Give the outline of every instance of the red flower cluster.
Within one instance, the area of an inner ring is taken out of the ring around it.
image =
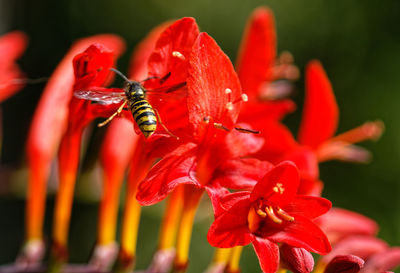
[[[129,171],[117,268],[121,270],[130,270],[134,265],[140,206],[152,205],[169,197],[160,237],[159,247],[148,272],[168,272],[174,258],[174,272],[183,272],[188,264],[188,254],[193,220],[202,194],[207,191],[213,206],[215,219],[208,233],[208,241],[213,247],[234,249],[225,251],[219,248],[213,265],[221,266],[228,272],[237,272],[241,247],[252,243],[263,272],[276,272],[280,269],[288,269],[294,272],[311,272],[315,263],[309,251],[326,256],[318,264],[318,272],[341,272],[348,267],[352,273],[361,270],[364,261],[384,271],[399,263],[398,249],[379,248],[381,242],[372,237],[376,229],[372,221],[356,216],[346,219],[362,222],[366,230],[335,230],[330,224],[344,218],[335,217],[329,200],[320,197],[323,185],[319,178],[318,163],[330,159],[366,161],[370,153],[352,144],[364,140],[378,138],[383,130],[382,122],[370,122],[348,132],[334,136],[338,121],[338,109],[331,85],[319,61],[311,61],[306,68],[306,95],[303,115],[297,141],[281,121],[284,116],[295,109],[294,103],[287,98],[293,88],[291,82],[300,75],[289,53],[276,54],[276,38],[273,15],[267,8],[258,8],[251,16],[240,50],[236,69],[212,37],[199,30],[194,18],[185,18],[159,26],[140,44],[132,58],[129,77],[138,89],[106,87],[114,75],[115,58],[123,52],[124,44],[118,37],[106,35],[84,39],[74,46],[54,73],[45,90],[32,124],[27,147],[30,175],[27,209],[27,244],[21,259],[27,264],[36,263],[41,258],[29,251],[34,243],[42,240],[42,230],[45,183],[49,175],[50,164],[58,149],[60,185],[57,195],[53,231],[53,260],[58,264],[67,259],[67,238],[75,181],[77,176],[83,131],[96,117],[109,118],[124,102],[128,107],[119,114],[129,121],[115,119],[111,122],[102,147],[101,157],[104,173],[104,188],[100,211],[97,245],[90,264],[101,270],[108,270],[116,257],[116,219],[120,189],[125,172]],[[140,133],[139,126],[148,122],[149,108],[157,115],[157,130],[147,139]],[[372,242],[368,254],[348,250],[343,246],[355,245],[349,239],[359,242]],[[96,92],[104,97],[81,99],[73,95],[83,91]],[[381,253],[391,255],[387,262],[377,263]],[[112,95],[116,98],[111,104],[104,100]],[[146,96],[138,98],[138,90],[144,90]],[[353,237],[361,234],[369,238]]]

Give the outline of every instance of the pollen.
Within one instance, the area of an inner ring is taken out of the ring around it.
[[[187,59],[185,57],[181,52],[177,51],[173,51],[172,54],[172,56],[176,57],[182,60],[183,60]]]
[[[232,92],[233,91],[229,88],[226,88],[225,90],[225,94],[231,94]]]
[[[241,95],[242,101],[247,102],[248,101],[248,97],[247,94],[243,94]]]
[[[284,194],[283,193],[285,190],[282,183],[276,183],[276,186],[273,187],[273,191],[280,194]]]
[[[233,103],[232,102],[228,102],[226,105],[226,109],[230,111],[233,110]]]

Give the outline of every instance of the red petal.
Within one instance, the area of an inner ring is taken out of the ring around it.
[[[328,212],[332,205],[330,201],[324,198],[311,196],[305,196],[297,195],[290,203],[285,205],[283,208],[288,214],[293,215],[296,219],[296,215],[300,215],[307,218],[312,219],[324,214]]]
[[[245,201],[247,202],[249,198],[250,194],[250,192],[246,191],[241,191],[233,193],[221,197],[220,200],[220,206],[226,211],[231,210],[233,206],[237,204],[238,202]],[[235,213],[235,211],[232,211],[232,213]]]
[[[318,179],[319,175],[319,171],[318,160],[315,153],[307,147],[302,146],[298,146],[292,151],[284,155],[280,160],[287,160],[291,161],[296,164],[299,171],[301,177],[311,178]]]
[[[262,231],[262,236],[271,240],[275,242],[282,242],[286,243],[291,246],[303,248],[309,251],[324,255],[330,251],[331,247],[329,242],[325,234],[320,230],[318,226],[308,219],[300,216],[296,215],[294,221],[289,224],[284,225],[279,229],[278,225],[275,230],[271,229],[267,226]]]
[[[281,163],[267,173],[255,186],[252,192],[251,197],[252,202],[261,198],[268,201],[269,205],[283,206],[291,201],[295,197],[299,183],[299,176],[298,171],[296,167],[291,161],[286,161]]]
[[[272,80],[271,69],[274,64],[276,55],[276,38],[274,18],[273,13],[267,7],[260,7],[253,12],[248,22],[245,33],[242,39],[242,43],[240,48],[236,66],[241,83],[244,91],[248,94],[250,99],[254,99],[257,95],[261,84],[266,81]]]
[[[187,75],[187,69],[189,57],[194,43],[199,34],[199,30],[197,25],[195,19],[187,17],[176,21],[166,29],[160,36],[156,44],[155,50],[150,57],[149,62],[149,76],[155,76],[162,77],[171,71],[171,75],[166,82],[166,84],[171,85],[178,83],[185,82]],[[172,52],[178,52],[184,57],[178,57]]]
[[[321,64],[317,61],[311,61],[306,68],[306,94],[302,120],[298,136],[298,139],[301,144],[308,145],[314,148],[318,147],[320,144],[333,136],[337,128],[339,112],[331,84]]]
[[[377,238],[370,236],[350,236],[343,239],[336,243],[333,248],[331,252],[327,255],[321,258],[321,262],[326,264],[336,256],[339,255],[355,255],[361,258],[366,260],[372,255],[376,253],[380,253],[386,250],[388,247],[387,243]]]
[[[240,113],[239,120],[241,122],[249,123],[253,127],[262,132],[268,132],[265,127],[267,126],[266,120],[278,121],[282,119],[286,115],[292,112],[296,109],[296,105],[292,101],[288,100],[281,100],[277,101],[267,101],[251,102],[251,101],[243,103],[242,109]],[[244,94],[246,91],[244,89]]]
[[[148,66],[149,76],[156,76],[162,78],[170,73],[168,79],[160,86],[159,80],[145,82],[145,87],[150,90],[160,87],[167,87],[186,82],[189,58],[194,43],[199,33],[198,26],[193,18],[184,18],[178,20],[163,31],[160,36],[156,44],[154,51],[150,57]],[[183,128],[184,133],[188,131],[189,123],[188,118],[187,99],[185,87],[171,93],[165,94],[161,97],[153,96],[149,96],[149,100],[152,106],[157,110],[164,125],[172,132],[179,137],[183,137],[182,133],[178,130]],[[163,127],[159,125],[159,130]]]
[[[211,184],[213,185],[206,185],[205,188],[211,201],[213,208],[214,213],[214,217],[216,218],[222,214],[223,212],[227,212],[225,208],[221,206],[221,199],[226,195],[230,194],[230,192],[225,188],[220,186],[216,183]]]
[[[241,100],[241,87],[237,76],[229,59],[223,52],[212,38],[207,33],[201,33],[195,43],[192,52],[189,63],[189,76],[187,80],[188,90],[188,98],[189,120],[193,125],[195,132],[201,136],[205,125],[204,118],[209,118],[211,122],[215,122],[223,124],[226,128],[231,128],[236,121],[240,108],[240,102],[234,103],[233,102],[237,100]],[[232,103],[231,107],[227,107],[228,103]],[[229,94],[226,93],[227,89],[231,91]]]
[[[195,145],[192,143],[188,143],[180,146],[175,150],[166,156],[160,161],[152,167],[147,176],[139,185],[138,189],[137,198],[138,202],[143,206],[147,206],[152,205],[162,200],[177,186],[181,184],[193,184],[200,187],[202,186],[195,179],[195,175],[193,172],[195,159],[194,155],[195,151]]]
[[[109,77],[113,76],[109,69],[114,65],[114,51],[107,49],[104,45],[97,43],[90,45],[84,52],[79,54],[74,57],[73,62],[75,78],[75,82],[74,89],[77,90],[87,88],[93,86],[97,87],[102,86]]]
[[[0,102],[6,99],[12,95],[23,87],[23,83],[16,82],[24,76],[15,62],[22,55],[26,48],[27,44],[27,36],[23,33],[18,31],[14,31],[6,34],[0,37]]]
[[[132,79],[143,80],[147,77],[148,73],[148,61],[155,48],[157,40],[159,39],[160,35],[167,27],[171,25],[171,22],[164,22],[151,30],[149,34],[136,46],[131,57],[129,68],[129,77]]]
[[[365,266],[362,271],[364,273],[370,273],[381,272],[397,268],[400,264],[400,248],[398,247],[393,247],[395,248],[390,248],[384,252],[378,253],[374,255],[367,260]]]
[[[260,136],[264,137],[264,145],[261,150],[256,153],[255,157],[262,160],[266,160],[276,164],[281,162],[283,155],[293,150],[298,146],[292,134],[288,128],[282,124],[275,122],[267,122],[261,130]]]
[[[236,158],[245,156],[250,154],[254,154],[256,152],[262,147],[264,143],[264,139],[260,137],[253,134],[243,133],[236,130],[233,130],[226,135],[223,145],[225,146],[228,155],[232,158]],[[250,129],[252,128],[249,125],[245,124],[238,124],[234,127]]]
[[[213,181],[227,188],[243,190],[244,189],[252,189],[257,182],[270,170],[274,167],[272,164],[266,161],[261,161],[257,159],[251,158],[244,158],[242,159],[236,159],[227,161],[217,169],[214,173],[214,177]]]
[[[18,31],[14,31],[3,35],[0,38],[0,62],[2,65],[7,64],[11,64],[22,55],[26,48],[28,41],[28,37],[22,32]],[[0,68],[3,69],[3,67]]]
[[[324,187],[323,182],[317,179],[308,178],[304,177],[301,177],[300,182],[300,186],[299,186],[297,194],[302,195],[321,196],[323,188]]]
[[[134,131],[132,127],[132,123],[125,119],[116,119],[111,122],[108,128],[102,144],[100,155],[101,162],[106,176],[108,176],[110,180],[114,181],[118,181],[118,179],[112,179],[110,178],[116,176],[123,178],[123,174],[124,174],[129,162],[132,158],[134,148],[137,144],[139,137]]]
[[[247,220],[248,214],[250,207],[250,203],[248,198],[242,198],[242,195],[239,199],[240,201],[236,202],[229,210],[223,213],[215,219],[208,232],[207,239],[210,244],[215,247],[224,248],[228,248],[240,245],[242,246],[246,245],[250,243],[254,240],[254,235],[249,231],[248,226]]]
[[[327,235],[329,239],[332,244],[344,237],[352,235],[368,235],[372,236],[376,234],[378,230],[378,226],[376,222],[369,218],[363,215],[350,211],[344,209],[336,208],[332,208],[328,213],[318,218],[317,222],[321,228]]]
[[[350,255],[339,255],[341,256],[336,256],[327,266],[324,272],[325,273],[356,273],[360,271],[364,264],[364,261],[360,258],[356,256]],[[376,272],[378,271],[373,271]]]
[[[290,246],[286,244],[282,244],[280,248],[281,263],[283,263],[286,268],[293,272],[298,273],[307,273],[312,271],[314,266],[314,261],[313,257],[311,253],[302,248],[295,248]]]
[[[253,246],[258,258],[260,265],[261,268],[264,273],[273,273],[277,272],[279,264],[279,249],[277,244],[268,240],[269,239],[264,239],[259,237],[255,237],[255,239],[253,242]]]

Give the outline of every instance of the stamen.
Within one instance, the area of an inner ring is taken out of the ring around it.
[[[185,56],[181,53],[178,51],[173,51],[172,54],[172,56],[176,57],[182,60],[185,60]]]
[[[220,123],[214,123],[214,127],[218,129],[221,129],[229,132],[230,130],[226,127]]]
[[[379,120],[371,122],[367,122],[353,129],[343,133],[333,138],[332,141],[341,141],[351,143],[356,143],[367,140],[378,140],[382,134],[384,130],[384,123]]]
[[[277,224],[281,224],[283,222],[282,219],[278,218],[275,214],[273,208],[270,206],[269,206],[265,208],[265,211],[269,218],[270,219],[275,223]]]
[[[280,194],[284,194],[283,193],[285,190],[282,183],[276,183],[276,186],[273,187],[273,191]]]
[[[259,216],[263,218],[264,218],[268,215],[260,208],[258,209],[256,210],[258,211],[256,211]]]
[[[244,93],[241,95],[242,101],[247,102],[248,101],[248,97],[247,94]]]
[[[294,217],[289,215],[289,214],[280,208],[278,208],[276,212],[282,219],[290,222],[292,222],[296,219]]]
[[[338,141],[333,142],[329,142],[321,146],[317,151],[317,157],[319,162],[335,159],[349,162],[366,163],[370,161],[372,157],[371,153],[363,147],[358,146],[349,144],[346,142]]]

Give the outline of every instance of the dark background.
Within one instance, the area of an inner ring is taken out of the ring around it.
[[[336,162],[322,163],[321,168],[321,177],[325,184],[324,196],[332,200],[334,205],[362,213],[378,221],[380,228],[379,236],[393,245],[400,245],[400,120],[400,29],[400,0],[369,1],[361,0],[305,0],[301,1],[285,0],[267,1],[197,0],[193,1],[175,0],[124,1],[90,0],[57,0],[0,0],[0,34],[16,29],[26,31],[30,40],[28,49],[19,62],[23,70],[31,79],[50,75],[73,41],[81,37],[99,33],[113,33],[121,35],[127,42],[127,52],[119,61],[118,67],[125,72],[133,48],[151,28],[168,19],[189,16],[195,17],[201,29],[214,37],[224,51],[234,60],[247,17],[256,6],[267,5],[276,13],[279,51],[288,50],[293,53],[296,63],[303,73],[306,62],[315,58],[321,60],[332,82],[340,109],[339,133],[355,127],[367,120],[381,119],[385,122],[386,131],[379,142],[362,144],[373,152],[374,160],[368,165],[359,165]],[[9,263],[13,260],[23,239],[24,189],[26,181],[26,166],[24,162],[24,147],[27,133],[32,115],[44,85],[40,84],[27,87],[1,105],[3,120],[3,146],[1,158],[1,169],[2,173],[0,204],[0,264]],[[83,262],[87,260],[95,237],[99,184],[78,183],[76,204],[72,216],[70,245],[72,262]],[[152,208],[145,208],[141,226],[138,250],[138,268],[145,268],[155,247],[162,204]],[[200,272],[210,260],[212,252],[206,241],[206,233],[211,220],[207,217],[199,215],[192,244],[192,265],[189,272]],[[297,83],[296,99],[300,109],[286,120],[295,132],[300,117],[303,94],[303,77]],[[260,269],[249,246],[243,255],[243,272],[256,272]],[[51,196],[47,208],[46,229],[49,236],[53,201]],[[50,181],[52,188],[56,182]],[[96,155],[95,148],[91,155]]]

